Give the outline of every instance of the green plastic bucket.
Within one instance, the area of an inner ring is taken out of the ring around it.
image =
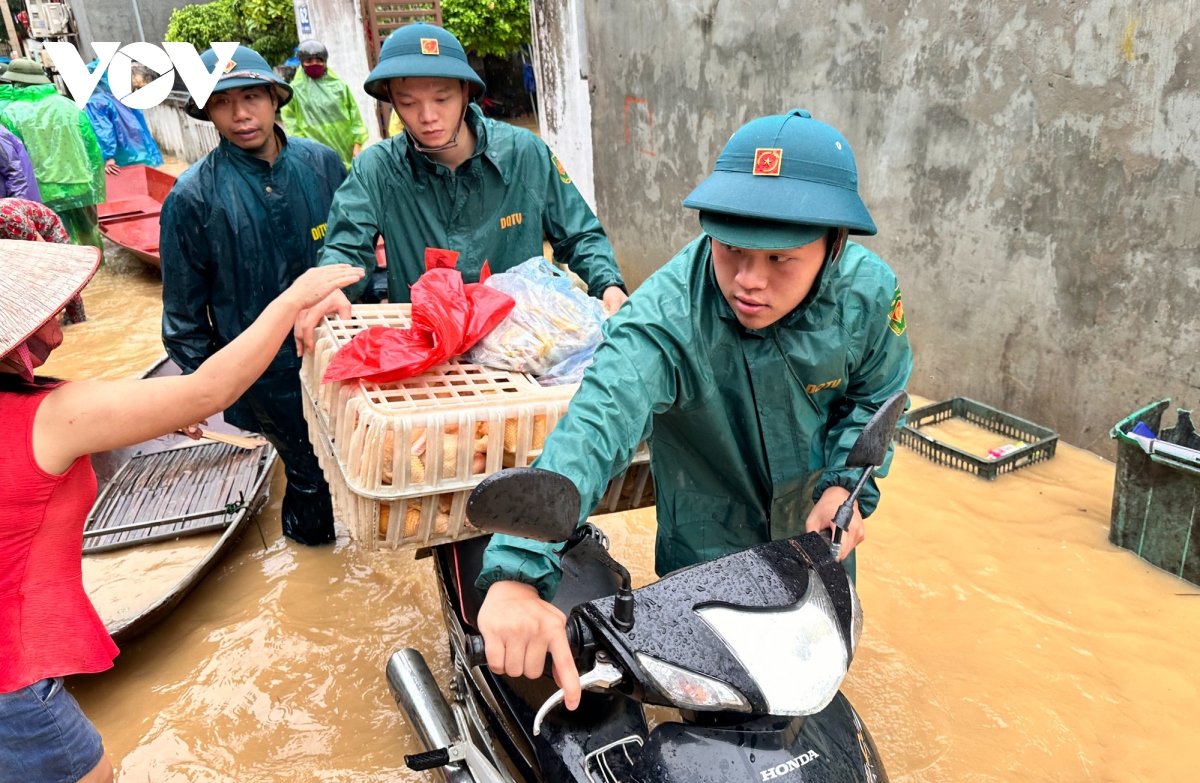
[[[1200,505],[1200,460],[1164,454],[1146,454],[1139,443],[1128,434],[1142,421],[1164,441],[1193,449],[1200,449],[1200,439],[1195,430],[1188,410],[1179,409],[1176,426],[1160,431],[1162,415],[1169,406],[1171,400],[1164,400],[1141,409],[1117,424],[1110,434],[1117,442],[1117,464],[1109,537],[1111,542],[1133,552],[1148,562],[1191,583],[1200,585],[1200,527],[1197,523],[1197,510]]]

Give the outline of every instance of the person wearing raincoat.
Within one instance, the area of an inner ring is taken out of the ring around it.
[[[207,359],[243,333],[270,302],[316,262],[334,192],[347,176],[338,154],[321,143],[287,136],[275,123],[276,110],[290,100],[292,91],[254,50],[240,45],[203,107],[190,100],[185,109],[193,118],[211,121],[222,137],[219,146],[182,174],[162,206],[160,248],[163,282],[163,341],[169,355],[187,374],[194,371]],[[225,420],[243,429],[260,432],[275,446],[285,466],[287,487],[282,506],[283,533],[293,540],[310,546],[334,541],[335,533],[330,493],[312,448],[303,414],[298,359],[293,349],[280,349],[263,376],[225,412]],[[217,55],[210,48],[200,58],[210,73],[217,65]]]
[[[896,275],[877,255],[847,239],[848,234],[875,235],[876,226],[858,194],[856,168],[849,143],[833,128],[798,110],[756,120],[738,130],[723,149],[712,174],[689,195],[683,206],[698,210],[703,233],[648,279],[604,328],[604,338],[565,416],[554,429],[534,465],[570,477],[582,494],[582,521],[596,505],[610,479],[627,468],[640,441],[648,437],[657,503],[656,571],[660,575],[770,541],[828,528],[860,474],[845,467],[852,444],[878,406],[906,385],[913,363]],[[486,640],[489,666],[499,674],[540,676],[548,648],[571,708],[578,704],[579,686],[564,632],[565,616],[549,604],[561,576],[554,546],[497,534],[487,546],[477,587],[488,592],[476,623]],[[854,546],[864,538],[863,520],[877,507],[879,491],[873,478],[861,496],[841,552],[853,577]],[[889,459],[874,476],[887,474]]]
[[[5,127],[0,124],[0,198],[11,197],[40,203],[41,199],[30,157],[21,140]]]
[[[328,52],[324,45],[314,39],[301,43],[297,49],[297,56],[301,62],[302,71],[298,71],[291,83],[293,98],[281,111],[285,129],[290,136],[312,139],[328,146],[337,152],[348,170],[369,136],[351,89],[327,67]]]
[[[140,164],[156,167],[164,162],[161,153],[151,134],[141,111],[127,107],[113,96],[106,74],[101,77],[97,86],[88,100],[85,109],[99,143],[107,172],[111,174],[118,173],[119,167]],[[89,67],[94,70],[99,61],[93,61]]]
[[[0,113],[0,122],[24,144],[32,163],[42,201],[60,217],[74,244],[84,244],[103,249],[96,206],[105,200],[104,162],[98,141],[86,114],[69,99],[58,93],[40,65],[29,59],[15,59],[0,79],[14,87],[11,101]]]
[[[375,242],[382,235],[386,248],[389,302],[408,302],[410,286],[425,272],[424,249],[439,248],[460,252],[457,267],[466,282],[477,282],[485,260],[494,274],[543,254],[543,242],[549,240],[556,261],[564,262],[587,283],[590,295],[601,299],[611,313],[626,299],[625,287],[604,229],[551,149],[532,132],[484,117],[471,98],[483,94],[484,82],[468,64],[464,49],[453,35],[442,28],[418,23],[397,28],[383,44],[379,61],[364,84],[367,94],[391,103],[404,122],[404,133],[367,148],[356,160],[332,207],[321,264],[348,263],[366,268],[367,278],[301,317],[297,325],[299,347],[308,349],[312,328],[327,311],[348,311],[350,301],[363,294],[376,267]]]

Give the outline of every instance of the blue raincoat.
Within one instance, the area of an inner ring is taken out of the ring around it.
[[[142,164],[156,166],[163,164],[163,157],[149,130],[142,112],[128,107],[115,98],[108,83],[107,76],[103,76],[84,108],[94,130],[105,160],[114,160],[118,166]]]

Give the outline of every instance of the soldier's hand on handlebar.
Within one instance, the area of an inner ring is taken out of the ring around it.
[[[806,532],[819,532],[832,529],[834,517],[839,507],[850,495],[849,491],[839,486],[831,486],[824,491],[806,521]],[[866,535],[864,522],[856,501],[852,521],[842,537],[838,561],[844,560],[853,549],[865,539]]]
[[[491,585],[476,622],[485,642],[489,668],[495,673],[516,677],[538,678],[543,675],[547,652],[554,658],[554,679],[564,691],[564,704],[572,711],[579,705],[581,690],[579,676],[572,655],[566,632],[566,616],[554,606],[540,598],[536,589],[523,583],[512,581],[502,581]]]

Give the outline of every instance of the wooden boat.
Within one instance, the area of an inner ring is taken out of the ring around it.
[[[122,168],[117,175],[106,175],[106,201],[98,206],[100,230],[105,237],[127,250],[140,260],[156,267],[160,267],[159,244],[160,229],[159,220],[162,204],[175,183],[176,177],[157,169],[141,164]]]
[[[277,454],[266,442],[249,449],[227,443],[206,441],[194,442],[179,434],[153,440],[135,447],[93,457],[103,487],[84,527],[83,570],[85,588],[112,637],[122,645],[162,621],[236,544],[268,497],[268,488]],[[178,374],[178,367],[164,358],[143,377]],[[213,416],[207,428],[220,432],[245,434]]]

